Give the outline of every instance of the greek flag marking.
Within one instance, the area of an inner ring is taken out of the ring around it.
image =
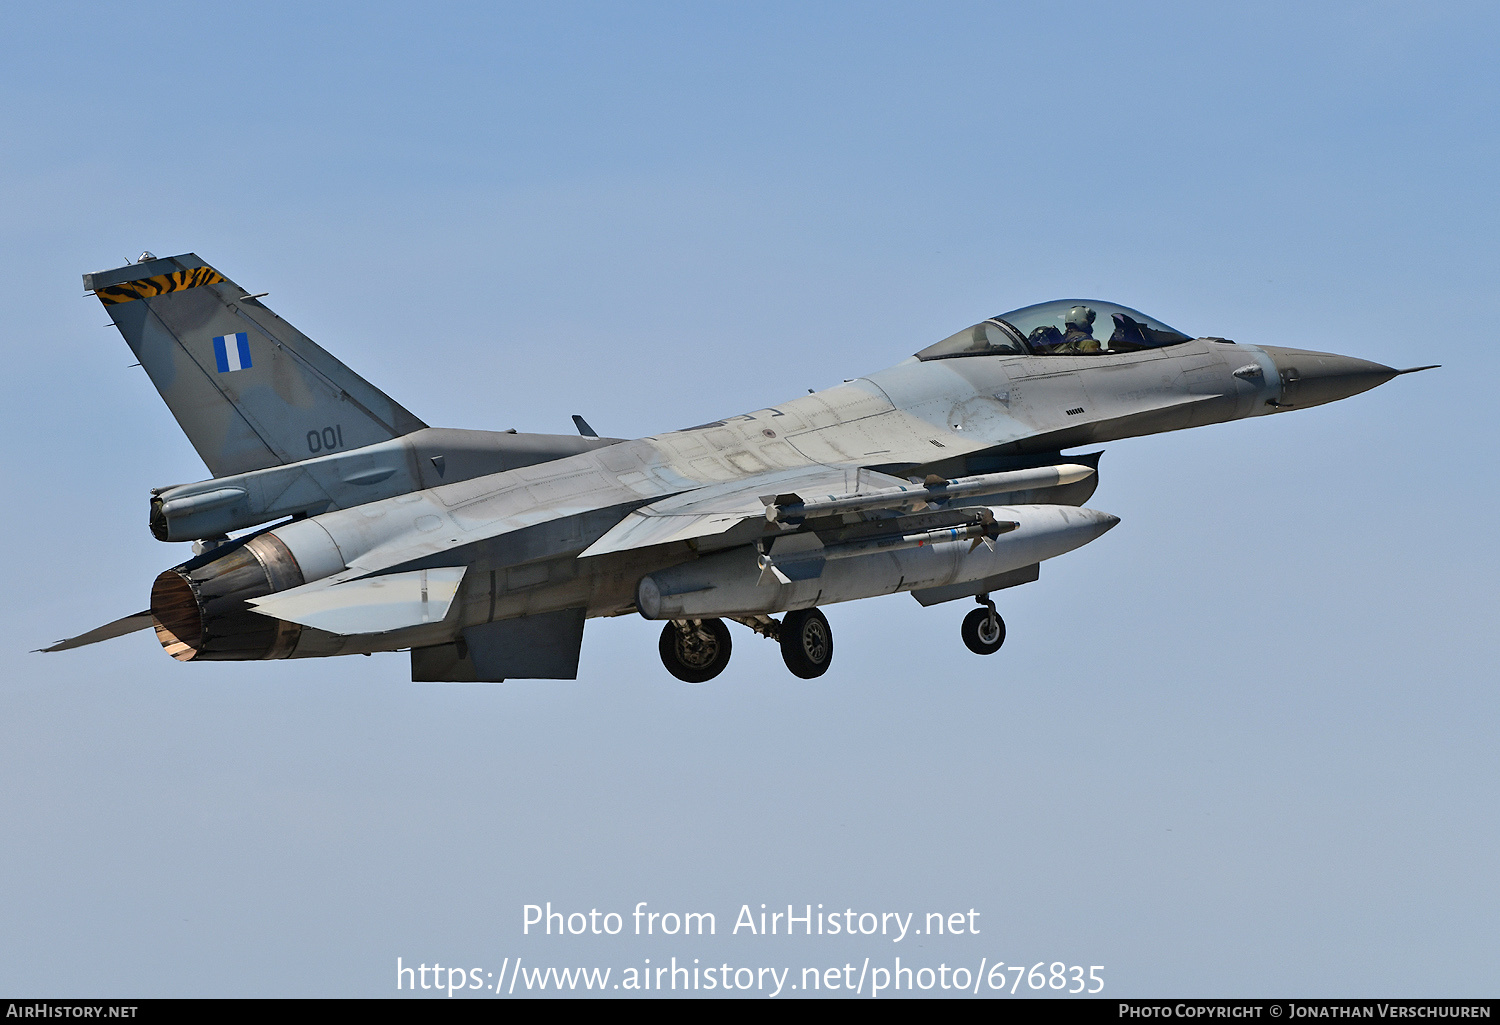
[[[218,372],[225,373],[250,368],[252,364],[247,333],[241,333],[214,337],[213,342]]]

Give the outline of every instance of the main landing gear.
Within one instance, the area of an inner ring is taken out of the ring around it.
[[[729,630],[721,619],[714,618],[701,620],[671,621],[664,625],[658,648],[667,671],[679,679],[689,683],[703,683],[719,675],[727,665],[731,654],[732,646]]]
[[[721,618],[698,620],[675,620],[665,624],[660,638],[659,649],[663,664],[672,675],[688,683],[701,683],[718,676],[728,664],[732,647],[729,630]],[[797,678],[814,679],[828,671],[833,655],[833,641],[831,628],[824,614],[816,608],[788,611],[779,622],[767,616],[760,615],[732,618],[767,638],[778,641],[787,667]]]
[[[994,603],[986,593],[975,597],[982,607],[971,611],[962,621],[961,634],[965,645],[976,654],[987,655],[997,652],[1005,641],[1006,629],[1004,621],[998,614]]]
[[[788,611],[779,622],[765,614],[729,617],[767,638],[778,642],[787,668],[798,678],[813,679],[824,675],[832,664],[833,640],[830,624],[819,608]],[[664,665],[673,676],[688,683],[703,683],[719,675],[728,664],[732,649],[730,631],[723,619],[675,620],[664,624],[658,648]],[[961,633],[965,645],[975,654],[986,655],[997,653],[1006,639],[1006,626],[987,593],[976,596],[980,607],[969,612],[962,622]]]
[[[804,679],[813,679],[824,674],[830,666],[833,655],[833,642],[831,628],[825,616],[816,608],[786,612],[781,624],[779,640],[785,664],[794,675]]]

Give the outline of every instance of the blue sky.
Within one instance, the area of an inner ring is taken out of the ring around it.
[[[1497,984],[1496,543],[1485,514],[1496,502],[1489,377],[1497,273],[1495,11],[1484,5],[825,5],[172,5],[10,11],[0,124],[0,241],[10,256],[5,328],[10,610],[0,664],[0,991],[44,995],[388,995],[396,957],[486,967],[508,956],[605,966],[684,956],[801,966],[892,954],[866,941],[812,939],[772,951],[735,936],[702,943],[522,937],[521,905],[711,909],[726,925],[743,903],[984,912],[982,937],[931,939],[911,957],[1106,965],[1107,995],[1493,995]],[[772,646],[740,634],[730,670],[706,687],[680,686],[657,663],[655,627],[634,618],[589,623],[579,680],[449,688],[410,685],[404,656],[266,664],[176,665],[145,634],[57,657],[28,650],[144,606],[150,579],[182,556],[146,532],[147,488],[204,477],[203,468],[78,277],[140,253],[197,252],[431,424],[567,432],[579,412],[604,434],[638,436],[756,408],[886,366],[988,314],[1060,296],[1094,296],[1138,308],[1190,333],[1347,353],[1398,366],[1445,365],[1327,408],[1109,445],[1093,505],[1123,523],[1000,601],[1011,631],[1002,653],[979,660],[959,644],[961,605],[922,609],[904,595],[830,608],[839,655],[821,681],[791,679]]]

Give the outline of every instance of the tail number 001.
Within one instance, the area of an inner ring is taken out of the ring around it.
[[[342,428],[340,424],[316,430],[307,431],[306,439],[309,451],[313,453],[324,451],[330,451],[343,446]]]

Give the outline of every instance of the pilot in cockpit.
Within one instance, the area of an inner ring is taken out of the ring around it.
[[[1085,304],[1072,307],[1067,313],[1064,324],[1065,330],[1060,343],[1051,351],[1056,354],[1093,354],[1101,351],[1101,342],[1093,337],[1092,326],[1096,318],[1096,312]]]

